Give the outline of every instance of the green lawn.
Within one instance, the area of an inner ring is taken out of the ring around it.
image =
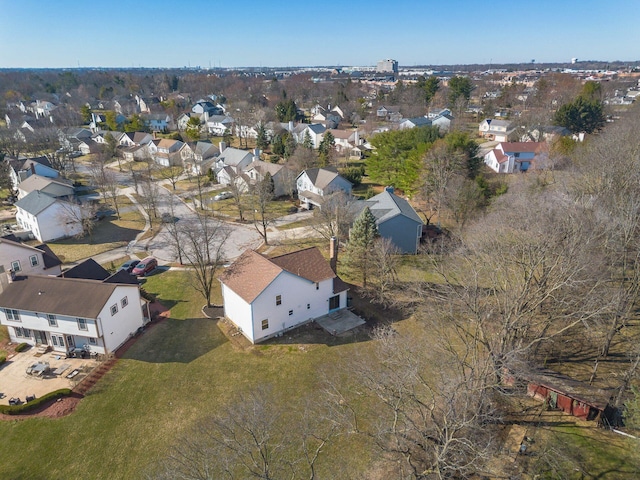
[[[36,419],[0,422],[0,432],[5,448],[0,449],[0,478],[23,479],[140,479],[151,473],[182,436],[209,414],[225,407],[233,397],[263,384],[272,386],[279,399],[292,409],[299,408],[305,393],[319,392],[320,371],[333,372],[337,365],[352,362],[357,353],[366,353],[372,344],[364,334],[344,339],[319,334],[310,342],[307,334],[297,331],[256,347],[241,349],[231,343],[220,331],[216,321],[202,318],[200,309],[205,301],[189,285],[184,272],[170,271],[147,277],[143,287],[171,308],[171,317],[148,329],[116,365],[81,402],[74,413],[61,419]],[[562,441],[586,456],[594,475],[583,478],[637,478],[637,446],[616,437],[584,436],[568,427],[559,431]],[[376,461],[355,436],[345,436],[325,449],[330,458],[318,461],[318,478],[386,478],[366,475]],[[399,332],[411,335],[412,329],[424,327],[418,322],[408,318],[393,325]],[[214,293],[214,302],[220,302],[219,290]],[[565,476],[546,477],[539,478],[572,478]],[[608,443],[615,444],[613,454]],[[279,420],[286,424],[286,416]],[[624,441],[625,450],[619,447]]]
[[[118,220],[114,215],[97,222],[91,236],[86,236],[82,238],[70,238],[54,242],[47,242],[57,256],[64,262],[71,262],[98,254],[125,245],[136,237],[144,228],[144,219],[137,209],[122,214]],[[120,207],[127,205],[128,199],[121,197]]]
[[[203,417],[226,404],[232,396],[244,392],[260,384],[270,384],[284,400],[294,406],[303,394],[317,387],[319,368],[338,361],[365,343],[313,344],[303,351],[290,344],[274,342],[245,352],[231,345],[218,328],[216,321],[201,318],[200,309],[204,302],[188,285],[181,272],[166,272],[148,278],[144,287],[172,307],[172,317],[149,329],[118,363],[81,402],[72,415],[57,420],[37,419],[14,422],[0,422],[0,435],[6,447],[0,450],[0,478],[85,479],[143,478],[185,433]],[[324,463],[322,470],[335,472],[337,468],[360,470],[370,459],[352,450],[353,455],[341,455],[340,463]]]

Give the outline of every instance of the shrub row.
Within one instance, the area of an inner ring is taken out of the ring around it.
[[[23,342],[23,343],[18,344],[15,348],[16,353],[17,352],[21,352],[28,348],[29,346],[29,344]]]
[[[63,388],[46,394],[29,402],[18,405],[0,405],[0,413],[11,415],[16,415],[28,412],[36,408],[49,401],[63,397],[69,396],[71,394],[71,390],[67,388]]]
[[[0,355],[0,365],[4,364],[6,361],[6,355],[2,354],[4,355]]]

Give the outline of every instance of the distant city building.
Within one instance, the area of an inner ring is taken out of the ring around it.
[[[387,60],[382,60],[377,62],[376,73],[392,73],[397,75],[399,70],[398,69],[398,61],[390,59],[385,59]]]

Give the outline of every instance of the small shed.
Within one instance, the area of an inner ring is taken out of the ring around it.
[[[546,369],[537,369],[523,376],[527,386],[527,394],[545,402],[552,408],[556,408],[581,419],[603,421],[614,423],[616,416],[616,409],[609,404],[612,395],[608,392],[554,371]]]

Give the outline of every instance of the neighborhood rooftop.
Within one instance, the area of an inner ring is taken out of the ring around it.
[[[49,314],[67,315],[83,318],[96,318],[118,284],[101,282],[96,280],[73,279],[36,275],[18,276],[15,281],[7,285],[0,295],[0,302],[5,308]]]
[[[336,277],[336,275],[320,252],[315,246],[302,250],[271,258],[266,257],[252,250],[246,250],[219,278],[232,290],[250,304],[283,270],[312,282],[318,282]]]
[[[390,218],[397,215],[402,214],[422,224],[422,220],[417,214],[411,205],[403,198],[393,194],[386,190],[364,202],[367,205],[377,221],[383,222]]]

